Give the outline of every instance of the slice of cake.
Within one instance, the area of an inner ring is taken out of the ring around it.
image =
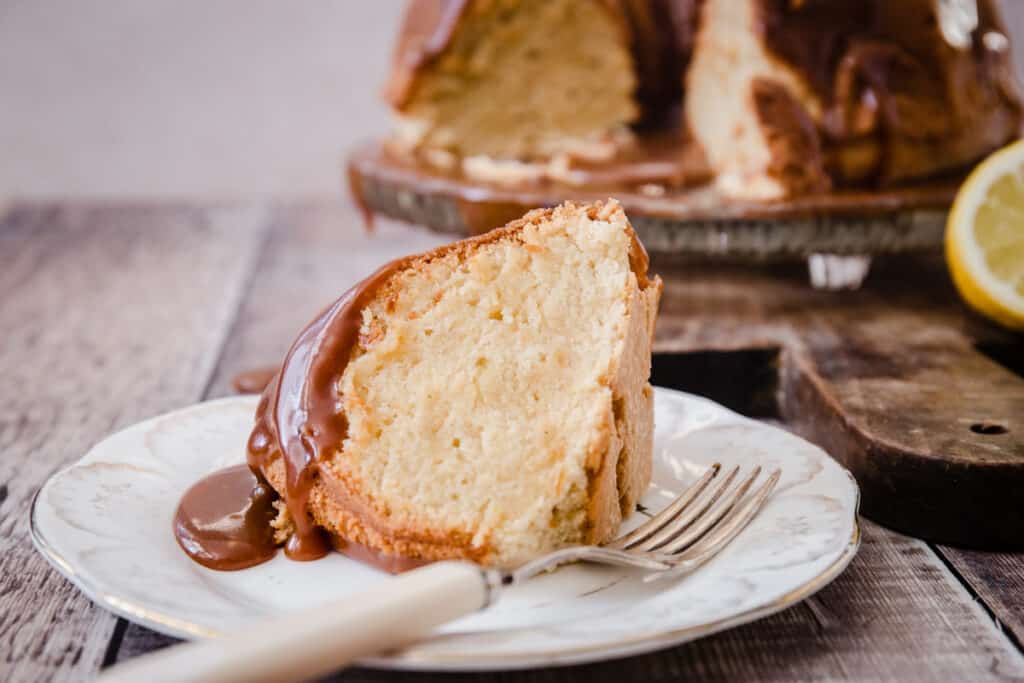
[[[409,5],[396,50],[387,96],[398,115],[395,141],[403,148],[429,151],[428,160],[482,157],[489,159],[529,161],[564,155],[583,158],[605,158],[613,154],[628,124],[639,116],[633,96],[637,84],[630,53],[630,39],[621,12],[604,0],[413,0]]]
[[[326,530],[342,548],[349,544],[390,567],[397,557],[425,561],[460,557],[491,565],[513,565],[563,545],[608,541],[650,482],[653,422],[652,391],[649,382],[651,345],[661,280],[647,275],[647,258],[619,204],[612,200],[588,206],[569,203],[554,209],[533,211],[501,229],[390,264],[341,298],[298,336],[276,380],[265,391],[249,446],[249,460],[282,496],[294,530],[288,553],[299,558],[317,555],[318,529]]]
[[[686,82],[685,109],[687,123],[704,150],[722,188],[727,194],[744,198],[767,199],[820,192],[838,185],[886,185],[960,168],[1018,136],[1021,120],[1020,100],[1010,58],[1008,39],[994,0],[971,0],[963,5],[977,8],[977,21],[946,3],[932,0],[705,0]]]

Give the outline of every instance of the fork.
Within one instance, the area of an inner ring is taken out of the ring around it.
[[[631,567],[648,572],[643,581],[677,579],[695,571],[726,547],[760,511],[782,474],[775,469],[753,493],[748,493],[762,472],[758,466],[732,488],[741,468],[733,467],[725,475],[717,462],[671,503],[642,525],[603,546],[575,546],[561,549],[528,562],[511,571],[484,568],[464,561],[437,562],[373,587],[358,597],[351,596],[310,608],[259,620],[224,638],[190,642],[142,656],[104,671],[98,679],[104,683],[178,681],[213,683],[296,681],[322,676],[364,657],[393,649],[420,639],[440,624],[488,607],[497,600],[502,590],[567,563],[584,562]]]

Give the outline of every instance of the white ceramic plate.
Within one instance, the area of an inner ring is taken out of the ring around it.
[[[684,642],[779,611],[812,595],[839,574],[854,556],[859,540],[857,521],[858,490],[851,476],[819,448],[783,430],[744,418],[706,399],[658,387],[656,391],[654,483],[641,503],[654,513],[714,462],[783,469],[780,485],[760,515],[725,551],[690,577],[674,582],[643,582],[641,573],[623,569],[580,565],[565,567],[505,592],[495,607],[446,625],[434,637],[391,656],[365,662],[378,667],[430,670],[506,669],[583,662],[641,653]],[[171,535],[171,522],[180,494],[200,477],[226,465],[242,462],[257,398],[241,397],[203,403],[137,424],[102,441],[77,463],[53,476],[38,493],[32,512],[32,537],[38,549],[57,569],[100,606],[157,631],[186,638],[213,637],[254,618],[360,591],[375,582],[391,580],[389,576],[337,554],[312,563],[295,563],[280,555],[266,564],[238,572],[210,571],[186,558]],[[626,524],[636,526],[646,518],[638,512]]]

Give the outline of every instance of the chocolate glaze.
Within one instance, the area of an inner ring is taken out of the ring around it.
[[[637,78],[636,98],[641,107],[641,119],[637,124],[643,128],[674,126],[680,119],[679,106],[683,96],[683,77],[691,55],[696,28],[699,0],[605,0],[608,4],[624,18],[626,25]]]
[[[948,98],[947,86],[966,88],[969,82],[988,75],[973,68],[957,70],[956,63],[965,59],[979,62],[988,60],[990,53],[980,42],[985,32],[1005,30],[991,0],[978,0],[979,22],[972,50],[963,52],[946,43],[939,28],[934,0],[861,0],[857,2],[842,0],[760,0],[758,7],[763,38],[768,49],[803,74],[814,91],[828,105],[861,93],[836,91],[836,82],[842,68],[862,71],[864,88],[874,90],[878,101],[901,95],[914,96],[906,104],[914,106],[923,100]]]
[[[802,106],[785,87],[773,80],[756,76],[751,83],[751,97],[752,105],[768,140],[784,140],[788,154],[779,154],[769,162],[769,173],[772,177],[785,178],[785,184],[795,192],[803,195],[820,194],[831,189],[829,178],[825,172],[823,154],[814,124]]]
[[[799,70],[819,96],[831,98],[835,70],[850,37],[856,34],[866,34],[874,24],[876,12],[872,6],[878,0],[861,0],[854,2],[839,0],[811,0],[807,2],[794,2],[790,0],[760,0],[757,7],[760,14],[762,37],[768,50]]]
[[[1022,110],[1008,55],[987,49],[982,38],[988,32],[1005,32],[992,0],[978,0],[979,24],[973,35],[973,44],[965,51],[949,45],[942,36],[934,0],[858,0],[760,0],[757,6],[762,36],[768,51],[803,75],[824,107],[821,126],[825,145],[839,149],[857,144],[864,157],[852,175],[840,165],[830,164],[829,172],[839,181],[886,182],[905,175],[890,149],[899,144],[923,145],[950,137],[975,135],[983,146],[985,137],[968,129],[972,126],[999,126],[1004,140],[1017,136]]]
[[[273,488],[258,473],[254,473],[247,465],[237,465],[213,473],[191,487],[182,498],[174,519],[174,535],[180,546],[193,560],[209,568],[224,571],[239,570],[260,564],[273,558],[277,550],[270,521],[277,515],[272,503],[278,498]],[[338,552],[355,560],[393,574],[404,572],[428,564],[425,560],[386,554],[331,534],[330,544]]]
[[[259,564],[272,558],[276,552],[271,523],[276,514],[272,503],[277,497],[272,488],[246,465],[238,465],[211,474],[191,487],[181,499],[174,518],[173,527],[175,538],[182,549],[195,561],[209,568],[219,570],[238,570]]]
[[[257,368],[241,371],[232,378],[231,383],[232,387],[239,393],[246,394],[261,394],[273,379],[278,371],[278,366]]]
[[[393,56],[392,75],[384,94],[393,106],[400,108],[406,103],[416,72],[439,56],[449,43],[469,0],[414,0],[408,4]]]
[[[367,233],[372,233],[374,228],[374,215],[372,210],[366,202],[364,191],[361,178],[350,165],[346,170],[346,173],[349,187],[350,195],[363,218],[364,226]]]
[[[279,372],[263,393],[256,415],[256,423],[247,446],[249,466],[262,472],[277,457],[283,457],[286,475],[284,498],[296,529],[286,544],[286,555],[295,560],[317,560],[329,551],[329,543],[323,531],[317,527],[307,511],[309,496],[318,474],[319,463],[330,456],[347,437],[348,424],[340,402],[338,385],[359,339],[361,312],[385,281],[406,263],[408,259],[400,259],[387,264],[345,293],[301,332],[289,351]]]

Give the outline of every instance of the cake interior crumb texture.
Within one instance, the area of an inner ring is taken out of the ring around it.
[[[363,312],[360,342],[340,382],[340,402],[349,423],[348,438],[330,461],[323,464],[309,503],[316,521],[331,532],[384,553],[425,559],[466,558],[486,564],[513,565],[566,544],[598,543],[609,539],[649,484],[653,427],[653,397],[649,379],[651,342],[661,281],[634,270],[641,260],[631,227],[616,201],[588,206],[566,205],[536,212],[482,237],[456,243],[417,258],[390,278]],[[279,459],[268,471],[271,482],[281,491],[284,473]]]
[[[502,0],[470,3],[463,12],[460,22],[446,51],[396,95],[401,115],[398,131],[407,144],[444,149],[463,157],[483,155],[501,158],[531,159],[565,153],[587,155],[589,146],[604,149],[606,136],[636,119],[639,111],[632,98],[637,82],[632,68],[627,36],[615,15],[600,3],[571,0]]]

